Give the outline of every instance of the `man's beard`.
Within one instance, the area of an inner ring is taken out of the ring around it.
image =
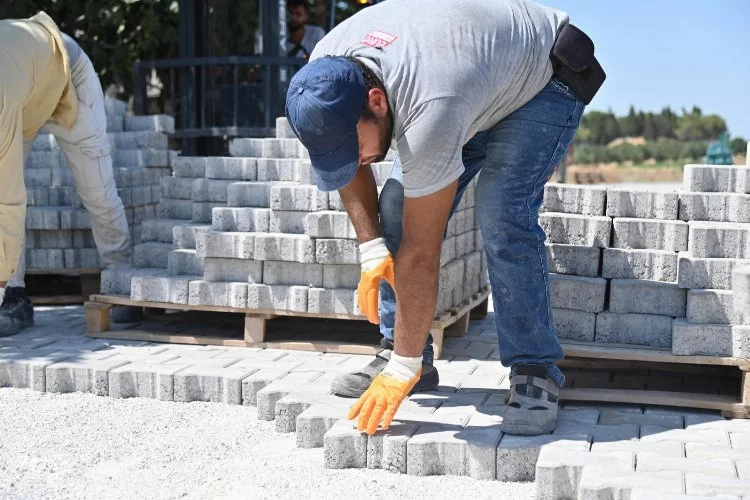
[[[380,162],[384,161],[390,147],[393,136],[393,115],[389,111],[383,119],[378,119],[378,126],[380,134],[380,153],[374,162]]]

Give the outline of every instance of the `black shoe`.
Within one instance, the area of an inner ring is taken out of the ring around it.
[[[12,335],[17,333],[21,330],[30,327],[34,325],[34,312],[32,303],[27,295],[24,287],[7,287],[5,290],[5,295],[0,306],[0,337]]]
[[[380,341],[381,350],[376,355],[373,361],[362,369],[355,372],[340,375],[333,380],[331,384],[331,389],[333,393],[341,396],[358,398],[365,392],[375,378],[384,368],[390,359],[391,354],[393,350],[393,343],[385,338]],[[432,364],[422,363],[422,372],[420,378],[411,392],[421,392],[435,390],[439,384],[439,375],[437,370]]]

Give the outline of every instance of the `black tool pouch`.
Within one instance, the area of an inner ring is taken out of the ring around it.
[[[554,73],[564,79],[576,93],[585,103],[589,104],[605,80],[606,75],[594,55],[594,45],[592,40],[583,32],[572,24],[566,24],[559,33],[551,52],[550,56],[553,66]]]

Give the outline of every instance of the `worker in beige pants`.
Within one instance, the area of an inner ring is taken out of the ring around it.
[[[55,137],[58,144],[64,153],[74,178],[76,190],[84,205],[89,212],[94,239],[106,267],[129,266],[131,261],[131,242],[124,208],[115,186],[109,142],[106,133],[106,117],[104,109],[104,98],[98,77],[89,58],[73,39],[64,34],[59,34],[63,44],[63,51],[69,62],[69,72],[76,99],[76,118],[71,126],[65,126],[53,116],[44,123],[44,128]],[[12,334],[33,324],[33,308],[25,290],[24,275],[25,271],[24,232],[22,225],[20,232],[20,250],[14,272],[8,281],[3,302],[0,306],[0,336]],[[23,167],[29,155],[36,131],[32,134],[23,133],[21,163],[17,159],[17,145],[12,156],[13,165],[0,155],[0,170],[6,169],[18,170],[21,174],[20,181],[23,186]],[[7,238],[3,233],[3,244],[7,241],[15,244],[19,235],[9,232]],[[0,212],[4,210],[5,197],[0,186]],[[5,73],[0,73],[2,86],[6,88]],[[24,200],[22,207],[25,211],[25,190],[21,187]],[[0,214],[0,226],[6,231]],[[16,58],[24,57],[19,53]]]

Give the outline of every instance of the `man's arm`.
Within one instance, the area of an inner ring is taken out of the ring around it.
[[[367,242],[380,237],[381,233],[378,215],[378,199],[377,186],[371,168],[367,166],[360,166],[353,180],[346,186],[339,190],[343,203],[356,231],[359,243]]]
[[[394,346],[396,354],[406,357],[416,357],[422,355],[433,318],[437,301],[441,246],[451,207],[455,198],[457,187],[457,180],[434,194],[418,198],[406,198],[404,204],[403,227],[403,236],[396,259],[395,274],[397,304]]]

